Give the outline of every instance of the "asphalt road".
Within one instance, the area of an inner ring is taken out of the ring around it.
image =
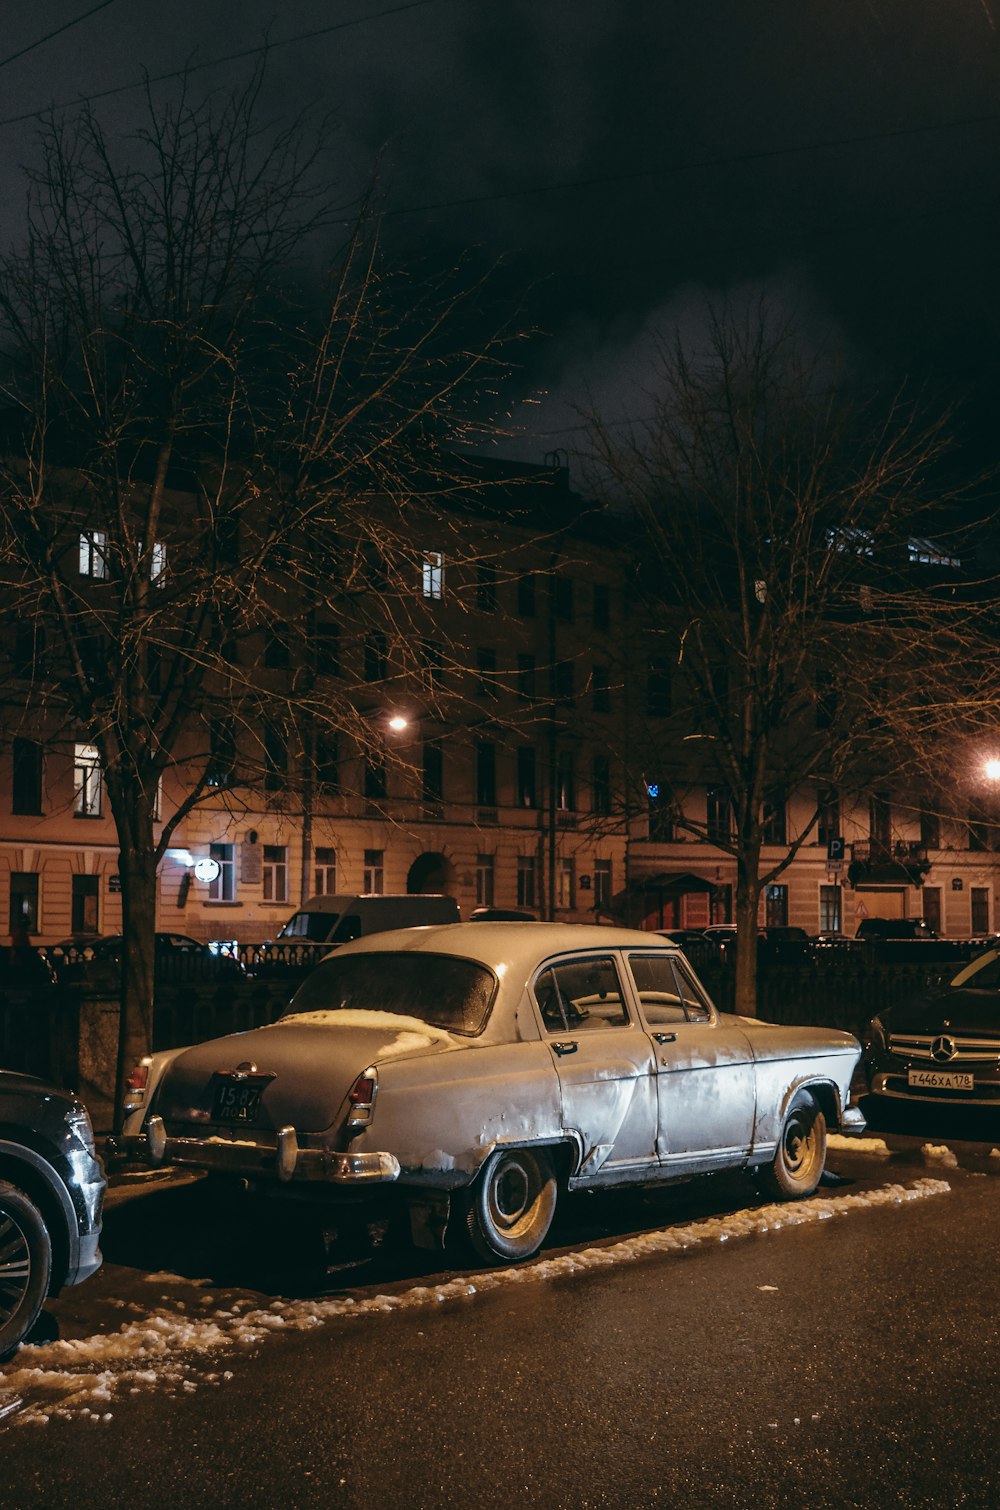
[[[535,1275],[494,1281],[476,1270],[436,1272],[418,1255],[389,1248],[372,1262],[328,1278],[317,1306],[317,1270],[288,1262],[288,1227],[257,1232],[251,1219],[215,1204],[201,1184],[115,1194],[107,1216],[106,1267],[96,1279],[54,1303],[48,1321],[71,1356],[54,1361],[43,1339],[0,1370],[3,1510],[37,1507],[214,1507],[575,1507],[643,1506],[994,1507],[1000,1498],[1000,1326],[997,1313],[1000,1154],[935,1130],[930,1153],[919,1139],[889,1139],[895,1153],[833,1150],[822,1203],[802,1225],[774,1225],[746,1181],[720,1178],[641,1198],[586,1198],[568,1202]],[[90,1373],[94,1338],[113,1343],[124,1321],[130,1335],[152,1338],[127,1389],[94,1396],[93,1378],[120,1365],[103,1357]],[[651,1229],[675,1249],[636,1257],[634,1234]],[[225,1334],[217,1348],[196,1341],[214,1316]],[[234,1333],[241,1309],[274,1322]],[[582,1268],[566,1254],[608,1258],[607,1266]],[[357,1314],[321,1314],[322,1306],[347,1302]],[[872,1197],[893,1186],[920,1198]],[[167,1327],[166,1347],[157,1354],[157,1327]]]

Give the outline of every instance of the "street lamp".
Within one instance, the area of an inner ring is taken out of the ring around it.
[[[984,762],[983,770],[986,777],[992,782],[1000,782],[1000,758],[992,757]]]

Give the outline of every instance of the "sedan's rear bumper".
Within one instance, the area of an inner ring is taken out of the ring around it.
[[[169,1135],[161,1118],[152,1116],[142,1133],[117,1139],[116,1156],[136,1160],[156,1167],[167,1164],[191,1167],[249,1178],[262,1177],[287,1182],[324,1182],[345,1187],[394,1182],[401,1169],[395,1156],[386,1152],[355,1154],[299,1147],[294,1127],[278,1128],[273,1143],[221,1138],[189,1138]]]

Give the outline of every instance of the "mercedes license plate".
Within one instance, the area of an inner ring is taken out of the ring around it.
[[[212,1117],[213,1122],[230,1124],[251,1125],[256,1122],[264,1088],[272,1077],[263,1077],[220,1078],[216,1088]]]
[[[926,1088],[970,1091],[974,1090],[974,1078],[972,1074],[963,1072],[909,1068],[907,1077],[908,1085],[913,1088]]]

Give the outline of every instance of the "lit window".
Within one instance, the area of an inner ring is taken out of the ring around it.
[[[422,594],[425,599],[440,600],[443,596],[443,553],[431,551],[424,554],[422,565]]]
[[[492,906],[494,902],[494,856],[490,854],[478,854],[476,872],[476,897],[477,905],[484,906]]]
[[[263,851],[263,901],[268,902],[285,903],[288,898],[288,851],[286,846],[265,845]]]
[[[874,537],[871,531],[856,527],[827,528],[826,537],[828,550],[868,557],[874,556]]]
[[[108,574],[106,555],[106,534],[102,531],[84,531],[79,535],[79,575],[97,579],[106,579]]]
[[[557,906],[562,909],[571,909],[575,907],[576,887],[576,878],[575,859],[563,859],[559,865],[557,872]]]
[[[911,537],[908,541],[908,559],[911,563],[942,566],[950,568],[958,568],[962,565],[960,559],[949,555],[940,547],[930,540],[915,537]]]
[[[236,871],[236,845],[231,843],[210,844],[209,858],[216,861],[219,867],[218,875],[209,883],[209,900],[219,902],[231,902],[235,900],[237,892]]]
[[[152,547],[150,563],[150,581],[162,583],[167,563],[167,546],[161,542],[155,542]]]
[[[77,743],[74,750],[74,813],[79,816],[96,817],[102,814],[103,785],[99,753],[95,746]]]
[[[536,886],[537,864],[535,856],[531,855],[518,855],[517,860],[517,906],[527,908],[534,908],[536,904]]]
[[[332,895],[336,893],[337,877],[336,850],[331,847],[317,846],[314,853],[314,891],[316,895]]]
[[[366,850],[364,852],[364,860],[363,883],[365,893],[381,895],[384,891],[384,850]]]

